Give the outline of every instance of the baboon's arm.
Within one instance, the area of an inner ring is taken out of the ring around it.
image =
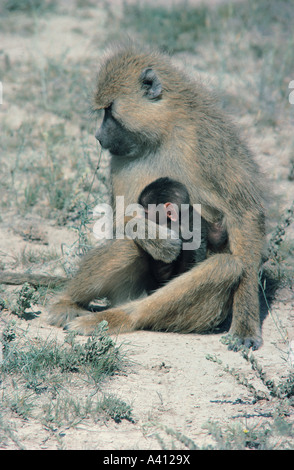
[[[228,216],[227,223],[230,245],[230,249],[232,253],[232,257],[239,259],[243,263],[244,269],[243,275],[237,288],[234,294],[233,303],[233,311],[232,322],[229,333],[243,339],[244,346],[258,348],[262,343],[260,327],[259,301],[258,292],[259,286],[258,279],[261,262],[261,255],[264,243],[263,230],[260,220],[254,211],[248,211],[244,210],[242,221],[237,224],[237,221],[231,220]]]

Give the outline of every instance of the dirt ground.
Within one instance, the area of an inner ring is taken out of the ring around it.
[[[223,430],[238,423],[244,429],[260,429],[273,418],[277,404],[275,400],[261,400],[254,402],[253,397],[247,387],[237,383],[236,378],[224,371],[223,367],[227,366],[245,377],[261,394],[268,395],[266,388],[258,379],[248,363],[237,353],[229,351],[220,341],[222,334],[194,335],[173,334],[142,331],[121,335],[116,340],[121,343],[129,364],[124,367],[123,373],[106,379],[101,386],[101,392],[109,394],[114,394],[131,404],[134,423],[124,420],[118,424],[113,421],[94,423],[86,420],[74,428],[62,427],[58,429],[59,440],[55,434],[44,428],[38,421],[23,419],[15,415],[11,417],[9,423],[14,426],[18,441],[28,449],[58,449],[141,450],[174,449],[187,448],[179,442],[174,433],[178,432],[191,439],[198,447],[205,447],[216,444],[208,432],[208,422],[219,424]],[[278,314],[284,331],[290,330],[293,324],[293,299],[288,292],[281,292],[279,300],[273,305],[272,312],[263,322],[264,345],[254,355],[268,377],[278,382],[287,376],[292,366],[289,355],[289,344],[281,335],[277,328],[275,315]],[[40,336],[53,338],[56,334],[62,340],[65,332],[50,327],[40,318],[30,321],[28,337]],[[207,355],[211,355],[223,362],[223,366],[208,360]],[[18,319],[17,327],[27,329],[27,321]],[[1,326],[13,317],[7,313],[1,318]],[[87,390],[83,390],[80,396],[87,396]],[[7,448],[17,448],[16,444],[10,444]],[[288,419],[293,423],[293,414]],[[173,434],[169,435],[171,429]]]
[[[220,341],[223,331],[205,335],[161,333],[142,331],[119,335],[116,341],[121,343],[128,360],[123,372],[106,379],[101,386],[101,391],[119,396],[131,405],[134,422],[123,420],[120,424],[113,421],[95,423],[85,420],[75,428],[58,428],[58,437],[35,420],[25,419],[15,414],[9,414],[9,420],[19,441],[27,449],[84,449],[117,450],[169,449],[186,447],[177,439],[176,432],[186,436],[198,446],[214,445],[215,441],[212,437],[207,426],[209,422],[218,423],[223,430],[240,422],[245,434],[249,428],[261,429],[264,424],[273,420],[277,404],[274,398],[254,401],[251,391],[223,368],[227,367],[246,377],[251,384],[268,396],[268,392],[248,363],[237,353],[231,352]],[[67,60],[83,58],[87,54],[89,60],[97,61],[102,50],[96,51],[91,37],[105,34],[105,13],[102,6],[90,10],[79,17],[71,6],[71,2],[63,1],[66,13],[40,18],[37,35],[21,37],[16,33],[6,31],[1,34],[0,48],[9,58],[10,63],[30,60],[39,65],[50,58],[59,58],[67,51]],[[291,125],[289,109],[288,115],[274,126],[264,124],[262,129],[255,127],[256,114],[241,114],[236,117],[250,143],[264,172],[270,183],[272,195],[280,201],[275,222],[294,199],[293,181],[288,179],[291,148],[290,137],[293,133],[293,111]],[[76,232],[66,225],[57,225],[55,221],[44,216],[41,210],[21,215],[16,209],[10,208],[1,212],[0,227],[0,248],[1,260],[7,270],[13,268],[22,271],[21,262],[15,267],[15,256],[26,247],[55,249],[60,250],[61,243],[70,246],[76,241]],[[273,302],[262,323],[263,345],[254,355],[269,378],[280,382],[293,370],[294,340],[294,290],[288,283],[279,289]],[[24,106],[15,102],[13,96],[19,85],[17,80],[13,83],[4,83],[4,100],[0,112],[6,126],[16,133],[32,111],[29,102]],[[28,335],[35,336],[64,338],[65,332],[46,324],[46,317],[42,315],[28,321],[17,317],[7,310],[2,310],[0,317],[0,329],[4,328],[12,318],[20,329],[26,329],[29,325]],[[250,89],[241,81],[225,73],[221,79],[224,90],[229,84],[231,93],[247,94],[249,103],[252,98]],[[206,55],[195,56],[184,54],[176,56],[176,60],[190,69],[197,63],[201,70],[205,69]],[[48,112],[41,116],[38,124],[43,131],[51,120],[55,124],[62,120]],[[76,131],[74,122],[66,121],[66,135],[74,135]],[[92,161],[97,159],[94,137],[89,145]],[[286,230],[288,239],[293,240],[294,229],[293,224]],[[8,441],[3,448],[19,448],[15,442]],[[289,423],[294,421],[294,412],[291,406],[288,416]],[[61,267],[56,267],[53,274],[62,274]],[[208,354],[222,362],[223,365],[209,359]],[[249,61],[247,65],[249,70],[254,70],[254,64]],[[113,2],[114,8],[121,8],[121,2]],[[211,71],[202,72],[203,77],[211,75]],[[46,314],[46,307],[40,306],[41,311]],[[43,271],[42,266],[38,266],[38,271]],[[45,271],[50,270],[45,263]],[[32,229],[37,236],[32,236]]]

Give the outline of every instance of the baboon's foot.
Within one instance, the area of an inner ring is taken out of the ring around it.
[[[126,312],[120,308],[112,308],[101,312],[97,312],[81,316],[78,317],[68,322],[65,326],[65,330],[75,331],[80,334],[85,335],[90,335],[94,333],[98,326],[101,321],[108,321],[109,331],[108,329],[109,334],[114,334],[132,331],[134,330],[130,316]]]
[[[229,333],[222,338],[222,342],[227,345],[229,350],[236,351],[238,351],[243,348],[252,348],[252,350],[256,350],[260,348],[261,347],[263,342],[261,334],[257,333],[254,335],[243,336],[236,333],[232,333],[230,330]]]
[[[67,323],[75,318],[84,315],[88,315],[89,311],[84,309],[69,299],[65,298],[61,298],[58,302],[54,303],[50,308],[46,318],[47,322],[52,325],[59,327],[64,327]]]

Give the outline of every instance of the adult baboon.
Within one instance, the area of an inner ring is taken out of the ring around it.
[[[231,333],[247,346],[256,348],[261,345],[258,291],[258,275],[264,238],[264,215],[258,169],[248,149],[234,126],[217,106],[210,94],[202,84],[195,82],[174,66],[170,58],[158,52],[139,47],[130,42],[113,48],[101,63],[94,100],[96,110],[104,109],[104,119],[96,135],[102,147],[109,150],[111,155],[111,176],[114,206],[116,196],[124,196],[126,205],[136,202],[144,187],[159,177],[170,177],[182,182],[188,189],[191,204],[201,204],[203,218],[209,223],[227,233],[228,248],[224,251],[221,243],[216,253],[145,298],[138,298],[145,289],[145,278],[140,266],[141,248],[152,256],[154,241],[140,239],[140,247],[131,239],[111,240],[102,247],[95,248],[85,257],[75,278],[70,281],[62,298],[51,308],[49,323],[73,329],[85,334],[90,334],[101,320],[108,320],[110,330],[130,331],[144,328],[184,332],[202,332],[216,326],[227,316],[228,310],[232,307]],[[92,299],[106,296],[113,306],[103,312],[90,313],[85,309]],[[173,260],[178,256],[180,248],[170,244],[172,240],[158,240],[157,253],[161,251],[163,262],[167,251]],[[121,272],[121,283],[112,283],[116,272]]]

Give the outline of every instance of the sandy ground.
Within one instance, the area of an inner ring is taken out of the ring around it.
[[[8,421],[15,426],[17,438],[27,449],[57,449],[142,450],[185,448],[175,437],[168,434],[168,429],[183,434],[193,440],[200,447],[215,444],[207,429],[208,422],[218,422],[223,430],[238,423],[246,429],[257,428],[270,421],[277,405],[274,399],[254,401],[252,395],[246,387],[237,383],[236,379],[222,369],[226,366],[245,376],[261,395],[268,396],[267,390],[256,377],[248,363],[241,358],[240,354],[229,351],[220,341],[222,334],[192,335],[172,334],[141,331],[122,335],[116,338],[118,344],[122,343],[122,350],[126,355],[127,363],[122,373],[107,379],[100,388],[103,393],[116,395],[132,406],[133,423],[125,420],[117,424],[112,421],[95,423],[85,420],[75,428],[58,427],[58,436],[49,432],[38,421],[21,419],[15,415]],[[273,314],[267,316],[263,323],[264,345],[254,355],[269,378],[273,378],[277,383],[288,375],[291,368],[288,345],[277,329],[275,314],[278,310],[284,332],[293,322],[293,299],[287,297],[288,293],[284,292],[273,307]],[[29,337],[40,336],[53,338],[56,334],[59,340],[63,339],[65,332],[49,327],[41,318],[30,321]],[[208,354],[223,362],[223,366],[207,359]],[[20,328],[27,329],[27,321],[18,320],[17,324]],[[12,317],[6,313],[2,318],[1,325]],[[81,396],[87,396],[87,391],[83,390]],[[18,447],[10,444],[9,448]]]

